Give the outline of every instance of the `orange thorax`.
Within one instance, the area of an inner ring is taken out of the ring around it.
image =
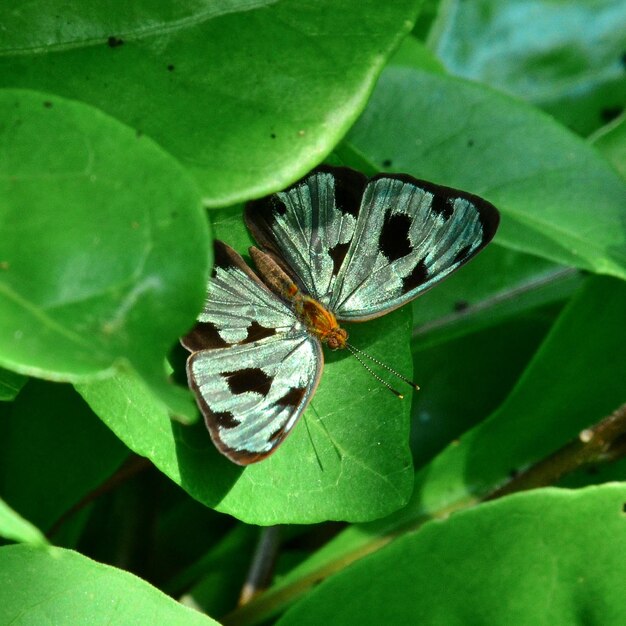
[[[310,333],[316,336],[334,350],[346,347],[348,335],[346,331],[340,327],[333,313],[329,311],[319,302],[309,296],[302,294],[298,287],[276,262],[273,257],[253,246],[250,249],[250,253],[260,274],[266,283],[271,286],[273,290],[292,303],[295,312],[300,321],[306,326]]]

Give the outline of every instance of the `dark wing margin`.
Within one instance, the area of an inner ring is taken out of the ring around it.
[[[195,327],[180,342],[192,353],[187,360],[187,377],[214,444],[222,454],[239,465],[247,465],[262,460],[273,453],[291,430],[306,407],[317,386],[323,365],[323,355],[319,341],[308,333],[286,304],[267,288],[245,263],[239,254],[222,242],[215,241],[214,272],[209,282],[206,300]]]
[[[336,275],[343,262],[352,239],[367,179],[363,174],[349,168],[323,166],[315,170],[285,190],[246,204],[245,221],[254,238],[265,251],[271,254],[278,263],[305,292],[324,304],[329,303]]]
[[[407,175],[378,175],[371,179],[364,192],[354,237],[335,281],[330,307],[340,320],[362,321],[383,315],[422,294],[471,259],[491,241],[499,225],[499,213],[493,205],[476,195],[413,178]]]

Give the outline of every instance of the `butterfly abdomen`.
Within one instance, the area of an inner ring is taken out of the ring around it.
[[[261,276],[266,284],[275,292],[290,302],[297,317],[306,327],[310,333],[317,337],[332,349],[344,348],[347,340],[347,332],[340,327],[333,313],[329,311],[318,301],[302,293],[298,287],[289,276],[285,273],[271,256],[255,247],[251,247],[249,251]]]
[[[286,300],[291,301],[295,298],[299,291],[298,287],[289,276],[285,273],[271,256],[253,246],[249,248],[250,255],[256,266],[259,274],[265,283],[276,293]]]

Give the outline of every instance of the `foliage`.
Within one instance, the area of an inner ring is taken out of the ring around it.
[[[52,2],[0,8],[4,36],[0,44],[0,498],[0,623],[207,623],[253,624],[278,617],[280,623],[622,623],[623,597],[626,399],[626,187],[625,182],[626,12],[616,0],[429,2],[257,0],[164,4],[143,0],[137,4]],[[368,173],[400,171],[484,196],[500,209],[503,222],[494,242],[473,262],[409,307],[350,329],[354,343],[405,374],[411,370],[423,389],[410,402],[393,397],[348,355],[327,355],[323,380],[308,411],[282,448],[267,461],[242,470],[215,452],[185,384],[184,351],[176,341],[192,325],[204,298],[214,236],[245,252],[250,240],[241,220],[242,202],[282,188],[322,161],[346,164]],[[258,538],[274,547],[277,533],[252,526],[281,525],[280,549],[270,588],[235,611]]]

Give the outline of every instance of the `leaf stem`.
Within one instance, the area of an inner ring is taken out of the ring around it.
[[[484,500],[492,500],[516,492],[529,490],[557,483],[564,476],[584,466],[595,465],[615,460],[626,455],[626,404],[623,404],[610,415],[602,420],[592,427],[581,431],[577,438],[552,454],[514,476],[510,481],[490,493]]]
[[[249,568],[247,577],[239,597],[239,606],[243,606],[267,589],[270,585],[280,545],[280,526],[276,526],[265,527],[261,530],[258,542]]]
[[[63,524],[89,504],[105,494],[116,488],[137,474],[152,466],[152,463],[146,458],[137,455],[133,455],[126,459],[126,460],[118,470],[103,483],[88,493],[73,506],[64,512],[45,534],[48,539],[52,539],[59,530]]]

